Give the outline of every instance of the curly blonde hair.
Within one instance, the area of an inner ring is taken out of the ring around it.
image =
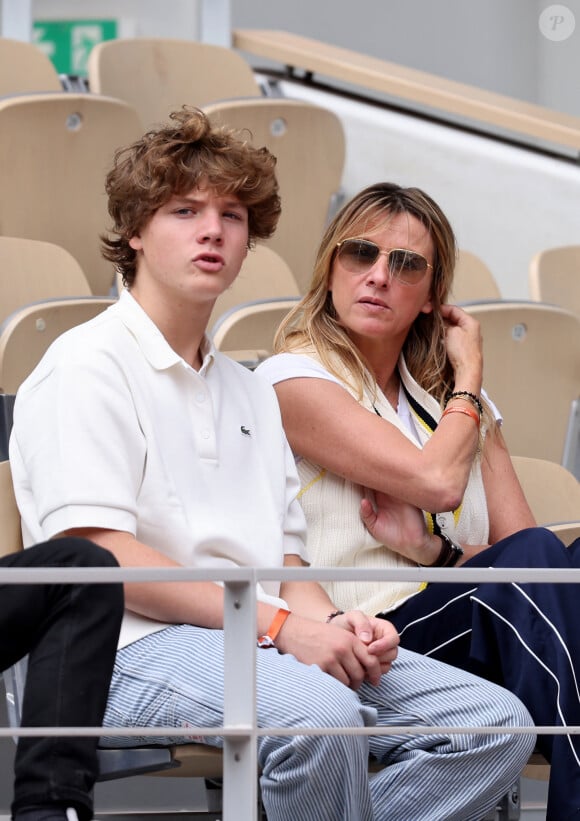
[[[136,273],[136,251],[130,247],[129,240],[138,234],[152,215],[173,196],[185,194],[198,187],[208,187],[220,196],[234,195],[248,210],[249,247],[258,239],[266,239],[274,233],[281,210],[277,179],[275,175],[276,159],[266,147],[254,148],[240,133],[226,127],[214,127],[200,109],[185,106],[170,115],[170,123],[148,133],[131,145],[116,151],[113,167],[106,177],[105,189],[108,196],[108,209],[113,222],[112,232],[117,237],[101,236],[103,256],[114,263],[129,288],[134,281]]]

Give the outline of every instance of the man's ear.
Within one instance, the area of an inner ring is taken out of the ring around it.
[[[142,242],[140,236],[136,235],[132,237],[131,237],[129,241],[129,245],[133,250],[137,251],[142,250]]]

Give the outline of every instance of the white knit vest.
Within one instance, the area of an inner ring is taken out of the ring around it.
[[[297,462],[301,483],[300,500],[307,519],[307,553],[312,567],[329,567],[383,568],[413,566],[412,562],[379,543],[368,532],[361,521],[359,511],[364,489],[360,486],[333,474],[301,457]],[[328,582],[323,585],[336,606],[342,610],[359,609],[371,615],[393,609],[423,588],[420,584],[396,581],[390,582]],[[464,498],[460,508],[448,514],[437,514],[437,522],[449,536],[463,544],[488,544],[489,524],[479,457],[474,463]],[[373,413],[377,411],[384,418],[398,427],[405,436],[418,447],[422,447],[432,433],[411,408],[411,413],[419,441],[401,420],[380,390],[374,400],[366,391],[361,404]],[[441,417],[440,405],[414,381],[401,357],[399,368],[402,382],[407,391],[437,423]],[[352,389],[344,382],[344,387],[354,396]],[[307,355],[319,361],[311,350]]]

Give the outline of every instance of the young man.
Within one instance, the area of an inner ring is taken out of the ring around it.
[[[273,390],[262,380],[213,349],[204,331],[216,298],[234,281],[250,244],[273,233],[280,210],[273,156],[265,149],[255,149],[233,132],[212,127],[201,112],[185,109],[172,115],[172,122],[119,152],[106,183],[115,237],[104,241],[105,255],[119,266],[127,286],[118,303],[99,317],[59,338],[17,395],[11,453],[17,495],[29,541],[63,532],[88,537],[112,551],[122,566],[300,566],[304,561],[304,519],[296,497],[298,482]],[[398,637],[390,624],[355,611],[339,615],[319,584],[267,583],[257,590],[257,635],[273,637],[276,650],[259,650],[257,661],[257,713],[259,726],[309,727],[420,724],[468,726],[528,724],[529,714],[511,694],[465,673],[397,649]],[[269,821],[348,821],[481,818],[517,777],[534,743],[526,735],[435,732],[427,736],[271,736],[258,740],[262,795]],[[105,725],[220,726],[223,722],[223,595],[221,585],[205,582],[126,584],[127,610],[105,718]],[[367,768],[369,750],[387,766],[369,781]]]
[[[21,719],[21,726],[99,726],[103,719],[123,613],[123,589],[121,584],[0,584],[0,671],[6,669],[28,654],[28,670]],[[92,789],[98,773],[97,737],[20,737],[16,751],[14,796],[12,811],[15,821],[87,821],[93,817]],[[0,558],[0,567],[28,568],[61,567],[117,567],[117,562],[109,551],[82,539],[62,538],[32,547],[28,550]]]

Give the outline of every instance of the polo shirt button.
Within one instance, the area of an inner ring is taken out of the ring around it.
[[[210,438],[210,431],[207,429],[205,429],[201,431],[201,434],[202,438],[206,440]]]
[[[201,404],[202,403],[206,400],[206,395],[203,393],[198,393],[196,396],[196,401]]]

